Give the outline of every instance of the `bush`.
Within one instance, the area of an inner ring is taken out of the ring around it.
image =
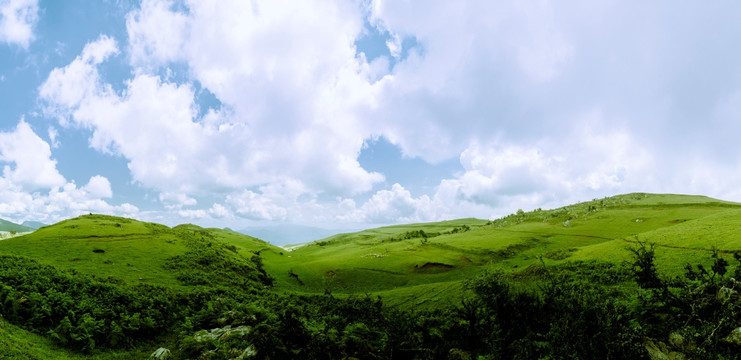
[[[135,341],[149,338],[163,332],[178,320],[179,311],[174,294],[163,288],[143,285],[134,287],[117,286],[91,277],[63,272],[31,260],[15,256],[0,256],[0,312],[10,321],[41,333],[47,333],[61,344],[87,353],[98,347],[123,347],[133,345]]]

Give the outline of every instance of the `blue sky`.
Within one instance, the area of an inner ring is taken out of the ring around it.
[[[741,24],[737,20],[741,7],[731,0],[707,4],[625,1],[461,1],[451,2],[362,0],[280,1],[58,1],[0,0],[0,218],[16,221],[32,220],[50,223],[89,212],[113,214],[173,225],[186,222],[237,229],[286,223],[342,229],[466,217],[495,218],[521,209],[548,208],[633,191],[701,194],[741,202],[741,148],[734,146],[741,128]]]

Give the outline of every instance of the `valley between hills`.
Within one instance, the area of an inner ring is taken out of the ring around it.
[[[520,211],[497,220],[465,219],[384,227],[337,235],[307,243],[282,247],[233,231],[186,224],[173,227],[104,215],[85,215],[36,229],[15,229],[0,241],[0,358],[37,359],[189,359],[354,359],[663,358],[732,359],[741,351],[741,300],[736,279],[741,273],[741,204],[701,196],[634,193],[598,199],[549,210]]]

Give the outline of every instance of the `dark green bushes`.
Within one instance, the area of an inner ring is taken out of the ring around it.
[[[232,251],[229,245],[214,240],[212,235],[205,231],[179,230],[179,236],[185,240],[188,250],[183,254],[168,259],[165,268],[175,271],[177,280],[184,285],[193,286],[204,286],[202,285],[235,287],[248,291],[256,287],[261,287],[257,284],[271,286],[273,279],[263,270],[261,258],[257,255],[247,259]]]
[[[684,278],[664,279],[652,273],[654,258],[652,248],[640,243],[633,252],[638,284],[643,288],[638,295],[638,302],[635,308],[635,321],[642,325],[642,330],[649,337],[665,341],[671,338],[680,339],[682,344],[678,350],[687,354],[689,358],[702,359],[735,358],[741,344],[723,340],[736,328],[741,324],[741,298],[738,292],[741,285],[736,279],[741,273],[741,254],[733,255],[738,263],[731,278],[727,260],[717,251],[712,254],[713,263],[708,270],[702,265],[686,265]]]
[[[138,340],[150,338],[178,321],[179,310],[174,295],[166,289],[143,285],[129,288],[114,285],[93,278],[71,273],[61,272],[50,266],[43,265],[31,260],[15,256],[0,256],[0,313],[9,321],[41,333],[47,333],[62,345],[87,352],[97,347],[116,347],[129,346]]]
[[[467,341],[473,352],[499,359],[564,358],[642,358],[644,352],[640,345],[640,340],[631,324],[626,305],[617,300],[613,291],[599,283],[588,281],[585,275],[575,276],[566,269],[554,269],[557,273],[538,292],[515,290],[501,274],[493,273],[485,274],[472,281],[470,286],[475,295],[469,304],[463,303],[463,317],[471,335]]]

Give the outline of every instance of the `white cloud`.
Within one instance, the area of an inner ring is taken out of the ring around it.
[[[115,39],[105,35],[101,35],[96,41],[89,43],[85,46],[79,59],[83,62],[94,65],[100,64],[111,56],[119,54],[119,51]]]
[[[164,192],[159,194],[159,199],[166,207],[173,208],[180,208],[184,206],[193,206],[197,204],[197,200],[182,193],[178,193]]]
[[[567,3],[550,1],[476,2],[374,1],[361,3],[337,1],[221,1],[217,2],[146,0],[126,17],[128,43],[122,47],[134,70],[118,92],[97,70],[119,52],[114,39],[104,36],[89,44],[72,63],[53,70],[38,91],[49,115],[58,117],[61,124],[89,130],[92,149],[126,158],[133,180],[162,194],[160,202],[190,218],[376,222],[421,221],[472,215],[486,217],[505,214],[521,207],[544,207],[629,191],[688,191],[737,197],[739,151],[727,147],[741,129],[738,86],[741,52],[732,51],[738,22],[726,10],[681,4],[598,2]],[[458,157],[464,170],[441,181],[437,188],[423,195],[406,183],[378,189],[385,176],[363,169],[357,159],[365,139],[382,136],[401,148],[404,156],[421,158],[433,164]],[[368,63],[354,44],[363,31],[366,6],[371,10],[369,22],[390,36],[386,44],[390,54]],[[215,96],[221,106],[202,112],[196,98],[202,88]],[[713,16],[692,16],[704,10]]]
[[[401,185],[395,182],[389,190],[383,189],[378,191],[358,208],[352,199],[342,199],[334,209],[327,207],[324,211],[328,213],[334,212],[336,221],[360,223],[383,224],[402,222],[416,222],[442,220],[448,215],[446,207],[424,195],[416,198],[406,189]]]
[[[285,208],[276,204],[270,197],[246,190],[240,194],[230,195],[226,196],[226,203],[230,205],[238,216],[255,220],[286,220],[288,212]]]
[[[51,158],[51,150],[48,144],[36,134],[26,122],[21,120],[13,132],[0,132],[0,161],[10,164],[3,167],[3,177],[15,184],[29,190],[36,190],[42,188],[49,188],[62,185],[66,182],[64,178],[56,168],[57,161]]]
[[[521,22],[509,30],[523,33],[524,39],[519,39],[516,48],[516,55],[517,63],[522,70],[530,79],[541,82],[547,82],[558,76],[562,69],[569,61],[573,54],[573,47],[560,31],[555,21],[551,1],[537,1],[533,2],[515,2],[515,12],[523,18]]]
[[[96,176],[91,177],[87,185],[85,185],[82,189],[88,192],[90,196],[97,198],[112,198],[113,194],[109,180],[105,177],[98,175],[94,175]]]
[[[178,210],[177,213],[181,218],[192,219],[203,219],[208,217],[208,213],[204,210],[200,209],[185,209],[181,210]]]
[[[528,126],[498,115],[517,108],[522,90],[558,79],[571,62],[574,50],[568,35],[561,30],[550,2],[434,2],[413,1],[397,2],[373,1],[372,19],[377,25],[393,34],[389,43],[394,50],[400,47],[400,38],[416,39],[417,45],[407,50],[408,56],[395,65],[391,74],[378,84],[376,104],[368,114],[368,120],[375,119],[378,131],[393,143],[399,145],[405,155],[422,158],[434,163],[457,156],[465,149],[470,141],[505,132],[518,126]]]
[[[99,213],[129,217],[136,217],[140,216],[139,208],[129,203],[118,205],[112,205],[89,191],[86,187],[78,188],[74,183],[68,182],[64,186],[51,188],[48,192],[37,192],[29,193],[9,182],[4,178],[0,178],[0,218],[21,222],[27,220],[40,221],[46,223],[54,223],[68,218],[90,213]]]
[[[352,113],[352,108],[365,101],[368,89],[367,66],[356,57],[353,41],[362,25],[358,9],[350,5],[321,2],[313,4],[256,3],[254,7],[243,2],[208,4],[199,2],[189,3],[187,13],[176,11],[170,2],[145,1],[141,8],[127,16],[132,62],[136,67],[134,77],[126,82],[124,91],[117,95],[100,77],[96,64],[117,52],[114,42],[105,36],[87,45],[82,55],[66,67],[55,69],[39,90],[49,114],[57,115],[62,125],[75,124],[92,130],[91,146],[99,151],[122,155],[127,159],[134,179],[147,187],[190,194],[239,189],[271,183],[287,176],[295,178],[315,192],[350,194],[366,191],[384,178],[381,174],[365,172],[356,160],[367,132]],[[166,82],[152,72],[172,61],[184,61],[197,81],[217,96],[224,106],[219,110],[212,109],[202,118],[197,118],[193,84]],[[160,32],[159,24],[179,24],[168,28],[174,34]]]
[[[466,210],[484,217],[499,216],[514,212],[518,208],[551,207],[625,192],[657,190],[661,188],[659,181],[653,178],[655,169],[661,165],[650,155],[649,150],[623,129],[605,125],[608,121],[598,112],[591,112],[571,121],[572,125],[564,137],[572,140],[567,142],[551,139],[545,139],[532,143],[509,144],[503,141],[486,144],[473,143],[461,155],[460,160],[465,172],[455,178],[442,180],[434,199],[451,205],[451,212],[459,214]]]
[[[68,182],[59,172],[56,166],[57,162],[53,159],[49,144],[39,137],[23,119],[12,132],[0,132],[0,162],[7,163],[0,178],[0,218],[15,220],[21,222],[25,220],[35,220],[49,223],[90,212],[129,216],[136,216],[140,210],[132,204],[111,205],[103,199],[112,197],[113,193],[108,179],[100,175],[92,176],[85,186],[79,187],[72,182]]]
[[[51,145],[52,148],[58,148],[60,144],[58,138],[58,134],[59,136],[57,129],[53,126],[49,126],[47,132]]]
[[[212,206],[208,211],[208,212],[212,217],[217,218],[225,218],[230,216],[231,212],[224,206],[220,204],[217,203],[212,205]]]
[[[28,48],[29,44],[34,38],[33,28],[38,21],[38,0],[0,0],[0,41],[12,44],[18,44],[24,48]]]
[[[402,41],[400,37],[397,34],[393,34],[390,39],[386,41],[386,45],[392,57],[399,59],[401,55],[402,49]]]
[[[67,124],[66,120],[77,107],[95,97],[109,97],[113,96],[110,86],[105,86],[101,81],[96,66],[109,57],[118,53],[114,39],[104,35],[86,45],[81,55],[76,58],[72,63],[63,68],[56,68],[51,71],[47,79],[39,88],[39,97],[46,101],[47,108],[45,110],[49,115],[58,117],[63,126]],[[91,124],[85,123],[89,127]]]
[[[144,0],[139,9],[133,11],[126,16],[126,26],[128,31],[130,55],[132,64],[153,63],[157,65],[179,60],[182,56],[185,37],[187,33],[187,18],[184,14],[172,11],[173,1],[167,0]]]

